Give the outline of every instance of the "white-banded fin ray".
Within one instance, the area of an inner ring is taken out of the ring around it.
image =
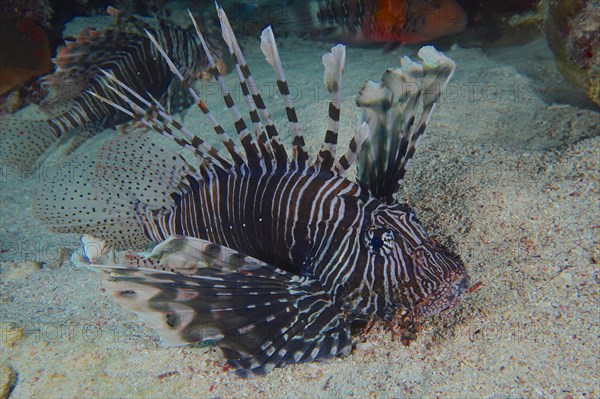
[[[308,155],[305,149],[305,143],[301,128],[291,96],[283,67],[280,58],[277,46],[272,29],[269,25],[261,34],[261,49],[267,61],[272,67],[276,73],[277,77],[277,86],[279,91],[285,102],[287,119],[294,133],[292,145],[292,167],[296,167],[300,170],[304,169],[308,158]]]
[[[455,63],[431,46],[425,46],[419,52],[419,57],[425,61],[423,65],[414,62],[407,57],[401,58],[401,68],[389,69],[384,73],[380,82],[369,81],[365,84],[356,100],[358,106],[363,109],[362,120],[368,123],[370,130],[370,136],[366,141],[358,158],[358,177],[361,182],[367,185],[376,197],[388,201],[393,201],[392,195],[398,191],[400,181],[404,176],[408,163],[414,154],[419,139],[425,130],[430,117],[444,89],[451,78],[455,68]]]
[[[288,164],[288,159],[285,147],[280,143],[279,135],[256,82],[255,81],[247,64],[226,14],[220,6],[216,5],[218,15],[221,25],[223,39],[229,48],[230,54],[238,72],[243,93],[249,93],[252,97],[252,101],[258,110],[260,118],[263,118],[266,132],[268,136],[270,145],[273,150],[278,169],[285,169]]]
[[[324,74],[324,84],[331,97],[329,104],[328,115],[328,128],[325,135],[324,141],[315,161],[315,166],[322,169],[329,170],[333,167],[335,160],[337,146],[339,122],[341,110],[342,78],[345,62],[345,56],[346,54],[344,45],[339,44],[331,49],[331,52],[326,54],[321,58],[325,69]]]
[[[232,250],[204,240],[174,236],[157,246],[147,259],[129,256],[131,266],[90,265],[102,274],[104,287],[121,305],[134,312],[150,327],[155,328],[165,344],[176,345],[212,341],[222,350],[228,362],[240,376],[263,375],[273,368],[306,361],[323,360],[349,353],[351,348],[350,331],[341,311],[317,281],[299,277]]]

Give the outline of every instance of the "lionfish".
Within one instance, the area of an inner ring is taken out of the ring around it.
[[[363,120],[344,154],[336,160],[345,46],[337,45],[323,57],[325,84],[330,94],[327,132],[314,161],[310,161],[271,27],[262,30],[260,48],[277,76],[277,84],[294,137],[289,158],[223,9],[216,5],[223,37],[235,66],[254,132],[245,122],[197,26],[198,37],[234,123],[242,146],[236,145],[199,97],[189,89],[226,149],[229,157],[179,123],[157,101],[145,98],[109,73],[110,87],[129,106],[123,107],[100,93],[95,96],[171,140],[196,157],[197,167],[180,155],[173,155],[147,135],[133,133],[119,137],[100,151],[91,176],[85,172],[71,175],[58,185],[46,185],[35,207],[38,217],[56,231],[93,234],[106,242],[84,236],[85,259],[92,268],[101,273],[106,290],[120,303],[137,314],[148,326],[156,328],[163,341],[173,345],[212,342],[221,349],[230,367],[241,377],[264,374],[276,367],[349,355],[352,347],[351,327],[354,323],[383,322],[411,337],[421,320],[454,305],[469,285],[464,262],[429,236],[410,208],[395,202],[393,196],[443,90],[454,71],[455,63],[430,46],[419,50],[424,66],[404,57],[399,68],[386,70],[380,82],[367,81],[356,100]],[[128,252],[118,261],[108,250],[107,243],[119,248],[133,248],[148,240],[162,242],[148,254]],[[149,36],[176,76],[184,77],[150,32]],[[355,162],[359,170],[357,183],[343,176]]]
[[[107,70],[134,89],[160,99],[163,103],[170,102],[174,111],[193,104],[178,93],[188,92],[173,75],[144,32],[150,31],[174,61],[186,66],[186,84],[203,73],[208,65],[199,45],[194,27],[184,28],[169,25],[161,18],[155,26],[133,16],[120,16],[118,22],[105,29],[87,28],[63,47],[53,61],[57,68],[56,72],[40,79],[35,85],[40,88],[37,95],[43,97],[32,102],[39,106],[40,116],[35,118],[25,118],[18,115],[4,115],[0,121],[0,131],[2,135],[2,146],[0,150],[0,159],[3,164],[25,169],[30,168],[50,146],[57,142],[68,142],[74,148],[105,128],[113,127],[130,120],[125,114],[114,112],[114,108],[100,101],[88,92],[100,93],[117,103],[126,105],[106,87],[110,81],[100,70]],[[210,49],[220,57],[222,48],[209,41]],[[122,13],[109,7],[108,12],[114,15]]]

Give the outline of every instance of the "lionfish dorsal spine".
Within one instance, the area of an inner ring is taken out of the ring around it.
[[[387,202],[394,202],[393,196],[398,190],[407,168],[415,152],[419,139],[425,130],[430,117],[442,93],[453,74],[456,64],[431,46],[425,46],[418,53],[424,64],[415,63],[407,57],[401,58],[401,67],[387,70],[383,75],[380,82],[366,81],[355,103],[362,108],[362,120],[369,124],[370,135],[358,157],[358,180],[368,187],[373,196]]]
[[[359,127],[350,142],[347,150],[345,154],[343,154],[335,164],[333,170],[339,175],[344,175],[349,168],[356,160],[359,154],[364,143],[368,138],[370,134],[370,130],[368,124],[364,121]]]
[[[90,91],[87,92],[96,97],[102,101],[122,111],[137,121],[154,130],[173,141],[182,147],[191,151],[196,157],[205,162],[215,163],[224,170],[231,170],[232,166],[228,161],[224,159],[216,149],[175,120],[155,98],[149,93],[147,93],[154,103],[153,105],[135,91],[115,77],[113,74],[101,69],[101,72],[120,87],[126,91],[147,107],[145,110],[140,107],[126,95],[110,84],[105,85],[115,93],[129,105],[134,114],[126,110],[107,98]],[[154,39],[154,42],[163,53],[166,58],[167,63],[172,66],[171,70],[178,76],[183,77],[177,70],[173,63]],[[175,136],[172,131],[168,128],[168,124],[172,124],[187,140]],[[160,120],[152,116],[155,111],[163,120]],[[190,88],[190,92],[198,98],[196,93]],[[152,41],[152,35],[147,32],[149,36]]]
[[[305,143],[300,123],[299,122],[293,101],[290,95],[290,92],[284,70],[280,58],[273,32],[271,27],[267,26],[261,33],[261,43],[260,47],[267,61],[275,71],[277,78],[277,87],[284,101],[286,109],[286,115],[289,123],[294,134],[292,145],[292,167],[301,170],[305,169],[306,162],[308,158],[308,154],[305,148]]]
[[[325,170],[330,170],[333,168],[336,154],[340,115],[342,84],[342,77],[344,69],[345,59],[345,45],[338,44],[332,48],[330,53],[323,55],[322,60],[324,67],[324,84],[331,98],[329,103],[328,114],[328,128],[325,134],[324,141],[319,151],[315,161],[315,166]]]
[[[236,166],[236,168],[240,168],[245,163],[240,153],[239,148],[211,114],[208,108],[193,89],[190,86],[188,90],[201,110],[208,118],[211,122],[214,130],[230,155]],[[170,70],[178,77],[183,84],[187,81],[177,68],[166,52],[150,32],[146,30],[146,33],[152,42],[169,66]],[[214,64],[214,58],[209,70],[218,72],[217,67],[212,67]],[[211,53],[207,48],[203,46],[203,47],[207,55]]]
[[[203,171],[207,165],[209,174],[213,164],[226,171],[240,170],[244,166],[270,174],[271,168],[305,170],[308,157],[302,133],[290,94],[272,30],[268,26],[261,35],[261,49],[277,76],[277,85],[286,105],[286,114],[295,134],[292,150],[294,155],[290,163],[285,148],[279,141],[279,135],[255,82],[224,11],[217,5],[223,36],[231,55],[257,137],[260,154],[243,118],[218,68],[193,15],[189,13],[208,61],[210,73],[217,81],[225,103],[234,120],[234,124],[242,144],[245,157],[196,92],[190,86],[188,89],[201,111],[208,119],[233,160],[233,165],[228,161],[213,147],[179,123],[155,99],[153,105],[106,71],[107,76],[131,96],[124,94],[114,86],[106,85],[129,105],[131,111],[96,93],[92,94],[181,146],[190,150],[203,162]],[[344,174],[357,158],[363,144],[369,135],[369,126],[361,126],[355,134],[346,153],[336,161],[337,139],[339,127],[342,79],[345,60],[345,46],[337,45],[323,57],[324,73],[324,82],[330,94],[328,126],[323,143],[312,166],[320,170],[329,170],[339,175]],[[153,35],[146,30],[148,36],[175,76],[184,83],[185,78]],[[176,136],[170,126],[180,132],[184,138]],[[148,108],[144,109],[131,99],[132,97]]]
[[[269,140],[271,146],[274,152],[276,164],[278,169],[286,169],[288,166],[288,157],[285,148],[279,140],[279,134],[277,130],[256,83],[246,62],[229,21],[223,9],[218,5],[216,5],[217,11],[221,26],[222,36],[229,50],[237,72],[243,92],[246,89],[250,94],[255,105],[265,122],[265,127]]]
[[[237,106],[234,101],[222,76],[206,43],[206,41],[192,13],[188,9],[188,13],[193,24],[209,64],[208,70],[217,82],[225,104],[227,105],[229,112],[235,122],[234,124],[248,161],[250,167],[259,168],[264,168],[267,166],[259,154],[255,142],[246,125]],[[197,103],[201,110],[209,119],[216,133],[220,136],[224,130],[218,122],[209,111],[205,103],[198,98]],[[261,148],[264,157],[266,152]],[[239,154],[238,149],[235,154]]]
[[[124,101],[128,104],[133,113],[119,106],[105,97],[101,96],[94,92],[89,91],[89,93],[104,102],[120,110],[139,122],[155,130],[151,122],[162,129],[161,134],[176,142],[178,138],[171,133],[166,125],[171,124],[178,130],[189,140],[195,143],[180,144],[195,154],[201,159],[210,158],[211,154],[219,154],[216,150],[203,140],[197,137],[190,131],[175,120],[172,117],[165,109],[160,102],[149,93],[145,93],[154,101],[151,103],[113,75],[104,69],[99,69],[104,75],[148,108],[144,109],[137,105],[132,99],[112,85],[108,84],[106,86]],[[226,169],[230,168],[228,162],[219,157],[220,161],[224,162],[222,166]],[[153,112],[157,113],[162,119],[152,118]]]
[[[173,141],[180,146],[189,150],[198,158],[202,161],[211,164],[215,164],[225,171],[232,169],[232,165],[220,155],[218,151],[204,140],[194,134],[174,119],[161,108],[157,108],[135,92],[128,86],[104,70],[109,78],[149,108],[144,110],[126,95],[114,86],[108,84],[105,86],[115,93],[128,104],[131,110],[131,112],[108,98],[91,91],[88,92],[93,96],[128,115],[138,122],[149,128],[154,130],[163,136]],[[167,126],[170,124],[190,140],[189,141],[174,135],[172,130]],[[162,120],[157,119],[151,112],[155,110]]]
[[[419,121],[415,129],[411,143],[413,147],[408,150],[412,153],[419,139],[425,130],[432,114],[439,101],[442,91],[447,85],[454,73],[455,67],[455,63],[441,53],[437,52],[433,47],[428,46],[420,49],[418,55],[424,60],[423,67],[423,110]]]

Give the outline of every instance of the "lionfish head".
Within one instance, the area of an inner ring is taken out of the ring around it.
[[[373,213],[372,222],[364,236],[368,250],[375,255],[376,268],[388,276],[380,280],[385,284],[390,284],[389,291],[397,293],[393,299],[395,309],[389,309],[407,316],[411,319],[417,320],[434,315],[454,305],[462,294],[469,288],[469,278],[463,262],[458,256],[429,237],[411,209],[404,205],[398,204],[391,205],[383,204]]]
[[[439,274],[435,275],[421,283],[421,285],[426,284],[425,295],[417,300],[412,311],[412,315],[416,320],[437,314],[446,309],[455,305],[459,298],[469,287],[469,278],[462,260],[456,255],[440,245],[434,239],[429,239],[429,242],[416,249],[411,256],[413,257],[416,269],[435,270],[440,270]]]

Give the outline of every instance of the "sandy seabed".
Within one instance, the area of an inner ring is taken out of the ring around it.
[[[6,170],[2,177],[0,225],[2,241],[0,330],[2,346],[0,372],[5,381],[11,374],[17,380],[10,398],[49,397],[217,397],[229,398],[374,397],[527,397],[594,398],[600,396],[599,377],[600,203],[598,193],[600,162],[600,115],[556,70],[552,57],[542,38],[523,46],[491,50],[453,48],[445,53],[458,64],[455,76],[425,134],[399,195],[408,201],[430,233],[457,252],[466,264],[472,280],[483,284],[454,308],[428,321],[416,341],[408,347],[392,340],[390,334],[376,328],[364,342],[357,340],[352,355],[329,362],[297,365],[275,370],[263,378],[241,380],[225,372],[214,348],[163,348],[155,333],[138,324],[133,315],[120,308],[103,292],[98,274],[71,265],[66,251],[78,248],[78,236],[52,234],[33,218],[31,204],[38,182],[60,173],[52,162],[28,179]],[[317,151],[326,128],[327,96],[322,86],[321,56],[330,46],[294,39],[279,40],[281,54],[310,149]],[[348,48],[344,82],[341,149],[354,133],[359,113],[353,99],[366,79],[378,80],[384,70],[398,65],[398,55],[408,54],[415,59],[416,50],[404,48],[384,56],[379,49]],[[282,100],[273,94],[273,74],[260,53],[257,39],[244,40],[247,58],[280,126],[285,126]],[[212,83],[199,88],[221,121],[230,121]],[[182,115],[185,124],[207,138],[212,133],[196,108]],[[117,133],[108,129],[78,149],[78,153],[91,153]],[[234,85],[233,73],[226,80]]]

